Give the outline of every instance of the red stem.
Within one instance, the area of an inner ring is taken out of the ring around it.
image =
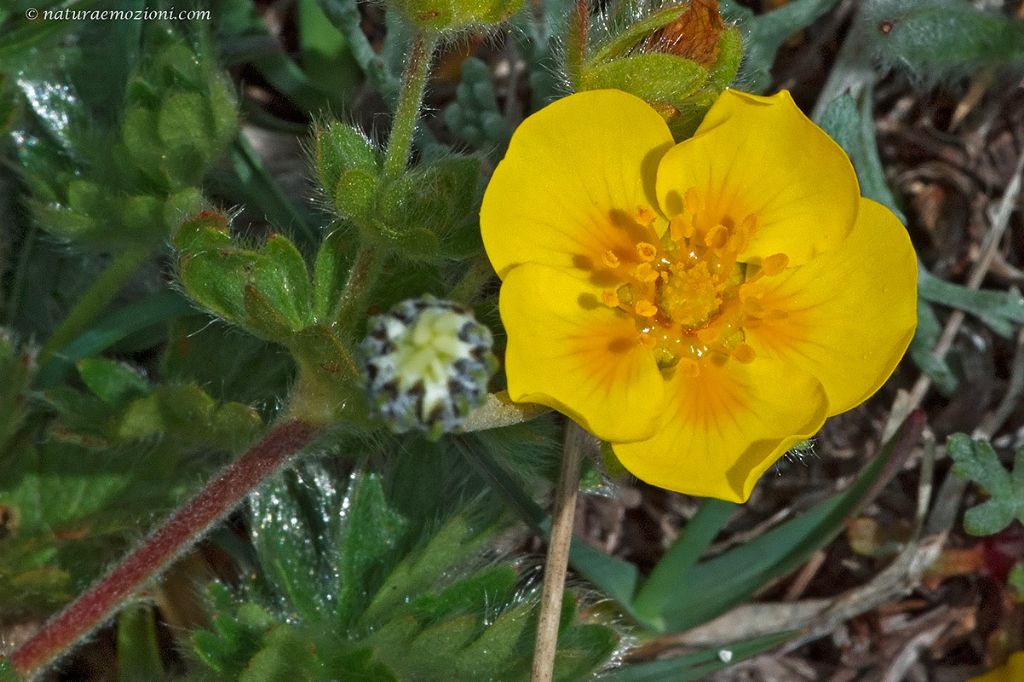
[[[316,426],[301,420],[291,420],[277,425],[259,442],[227,467],[201,491],[176,511],[127,556],[86,592],[43,626],[41,630],[11,654],[10,660],[19,675],[27,677],[50,664],[81,639],[113,615],[127,598],[170,565],[177,556],[196,542],[218,521],[237,506],[248,494],[279,469],[295,453],[307,444],[317,432]]]

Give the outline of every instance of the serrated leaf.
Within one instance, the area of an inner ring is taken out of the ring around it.
[[[277,475],[249,496],[250,534],[266,578],[293,616],[308,622],[316,619],[325,605],[322,598],[321,567],[318,553],[313,541],[314,533],[305,520],[305,513],[298,499],[289,489],[284,475]]]
[[[349,623],[361,613],[371,595],[367,595],[367,589],[376,582],[374,573],[383,569],[381,565],[394,550],[403,536],[407,521],[390,509],[384,494],[380,478],[372,474],[359,474],[353,478],[343,509],[350,510],[338,530],[336,543],[338,580],[337,587],[337,620],[341,623]]]
[[[289,625],[280,624],[273,627],[261,642],[261,649],[249,659],[244,669],[237,678],[239,682],[278,682],[284,679],[297,682],[304,681],[312,682],[323,679],[319,666],[314,654],[316,646],[305,635]]]
[[[947,440],[947,449],[954,462],[953,471],[961,477],[975,482],[990,496],[988,500],[968,510],[964,518],[965,529],[972,535],[992,535],[1004,529],[1016,518],[1024,524],[1024,448],[1017,449],[1012,476],[1003,466],[997,454],[988,442],[982,439],[973,440],[965,434],[954,434]]]
[[[364,626],[387,619],[400,607],[404,606],[408,600],[430,587],[445,570],[478,550],[483,542],[490,536],[490,532],[477,530],[463,514],[453,517],[437,530],[426,546],[407,558],[394,568],[377,591],[359,622]]]
[[[451,661],[455,679],[496,679],[498,674],[511,663],[518,653],[519,645],[528,640],[528,634],[535,629],[535,609],[533,604],[520,604],[504,611],[488,626],[476,640],[467,646]]]

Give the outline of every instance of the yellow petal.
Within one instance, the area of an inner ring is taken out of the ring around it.
[[[601,268],[606,253],[610,251],[619,258],[636,260],[635,243],[651,239],[645,230],[638,228],[637,209],[653,218],[655,170],[660,156],[673,142],[663,118],[642,100],[620,91],[600,90],[575,94],[555,102],[523,121],[513,136],[504,160],[499,164],[488,185],[480,213],[483,241],[494,268],[502,278],[515,264],[531,262],[563,267]]]
[[[864,401],[886,381],[905,352],[916,328],[917,262],[908,234],[892,212],[871,200],[863,199],[856,225],[845,243],[837,250],[822,255],[807,264],[759,281],[764,310],[780,310],[787,315],[777,320],[768,315],[761,325],[747,332],[747,340],[758,353],[781,357],[821,380],[830,401],[830,415],[841,413]]]
[[[771,97],[762,97],[726,90],[709,111],[694,137],[675,146],[665,154],[658,171],[657,194],[662,209],[668,217],[681,213],[686,190],[695,187],[706,207],[708,224],[738,225],[748,214],[757,216],[757,230],[739,256],[743,263],[783,252],[794,265],[806,262],[818,253],[837,247],[850,231],[856,217],[859,189],[854,169],[844,151],[800,111],[786,90]]]
[[[500,293],[500,313],[509,338],[505,358],[509,395],[514,401],[540,403],[565,413],[595,435],[606,440],[626,441],[650,437],[660,420],[659,406],[665,383],[650,351],[641,344],[633,317],[600,303],[600,290],[591,289],[585,280],[560,269],[527,263],[512,269],[507,275]]]
[[[678,371],[666,388],[665,421],[656,434],[648,440],[613,446],[616,454],[627,470],[652,485],[684,493],[741,502],[747,499],[760,475],[794,444],[814,434],[823,423],[827,409],[827,400],[819,382],[806,373],[788,367],[781,361],[759,357],[747,365],[732,360],[721,366],[705,361],[696,377]]]

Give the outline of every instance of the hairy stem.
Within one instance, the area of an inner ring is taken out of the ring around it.
[[[404,171],[411,152],[413,138],[429,73],[436,37],[419,31],[414,38],[402,83],[383,166],[383,176],[385,180],[392,180],[400,176]]]
[[[557,485],[545,569],[543,588],[531,676],[531,682],[551,682],[553,675],[562,603],[579,481],[581,460],[586,433],[573,422],[568,422],[561,468]]]
[[[278,470],[316,435],[318,429],[305,421],[293,420],[278,424],[258,443],[221,471],[213,481],[176,511],[127,556],[87,591],[42,627],[40,631],[11,654],[10,660],[18,674],[27,677],[38,673],[66,652],[76,643],[115,614],[128,598],[164,570],[184,551],[191,547],[218,521],[237,506],[247,495]]]
[[[68,315],[51,335],[38,353],[38,364],[43,365],[56,353],[60,351],[79,335],[96,317],[106,309],[110,302],[128,280],[150,256],[152,251],[148,249],[139,248],[127,250],[117,255],[81,297]]]
[[[337,325],[343,338],[347,339],[354,332],[356,324],[365,308],[367,297],[380,272],[384,259],[380,249],[371,245],[364,244],[357,251],[343,289],[335,305],[330,319]]]

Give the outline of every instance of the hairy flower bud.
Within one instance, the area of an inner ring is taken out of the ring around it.
[[[401,302],[386,313],[371,319],[369,332],[362,344],[365,373],[371,405],[395,434],[419,430],[432,439],[460,429],[468,412],[483,403],[488,382],[498,363],[491,352],[492,336],[488,328],[475,320],[471,311],[456,303],[426,296]]]

